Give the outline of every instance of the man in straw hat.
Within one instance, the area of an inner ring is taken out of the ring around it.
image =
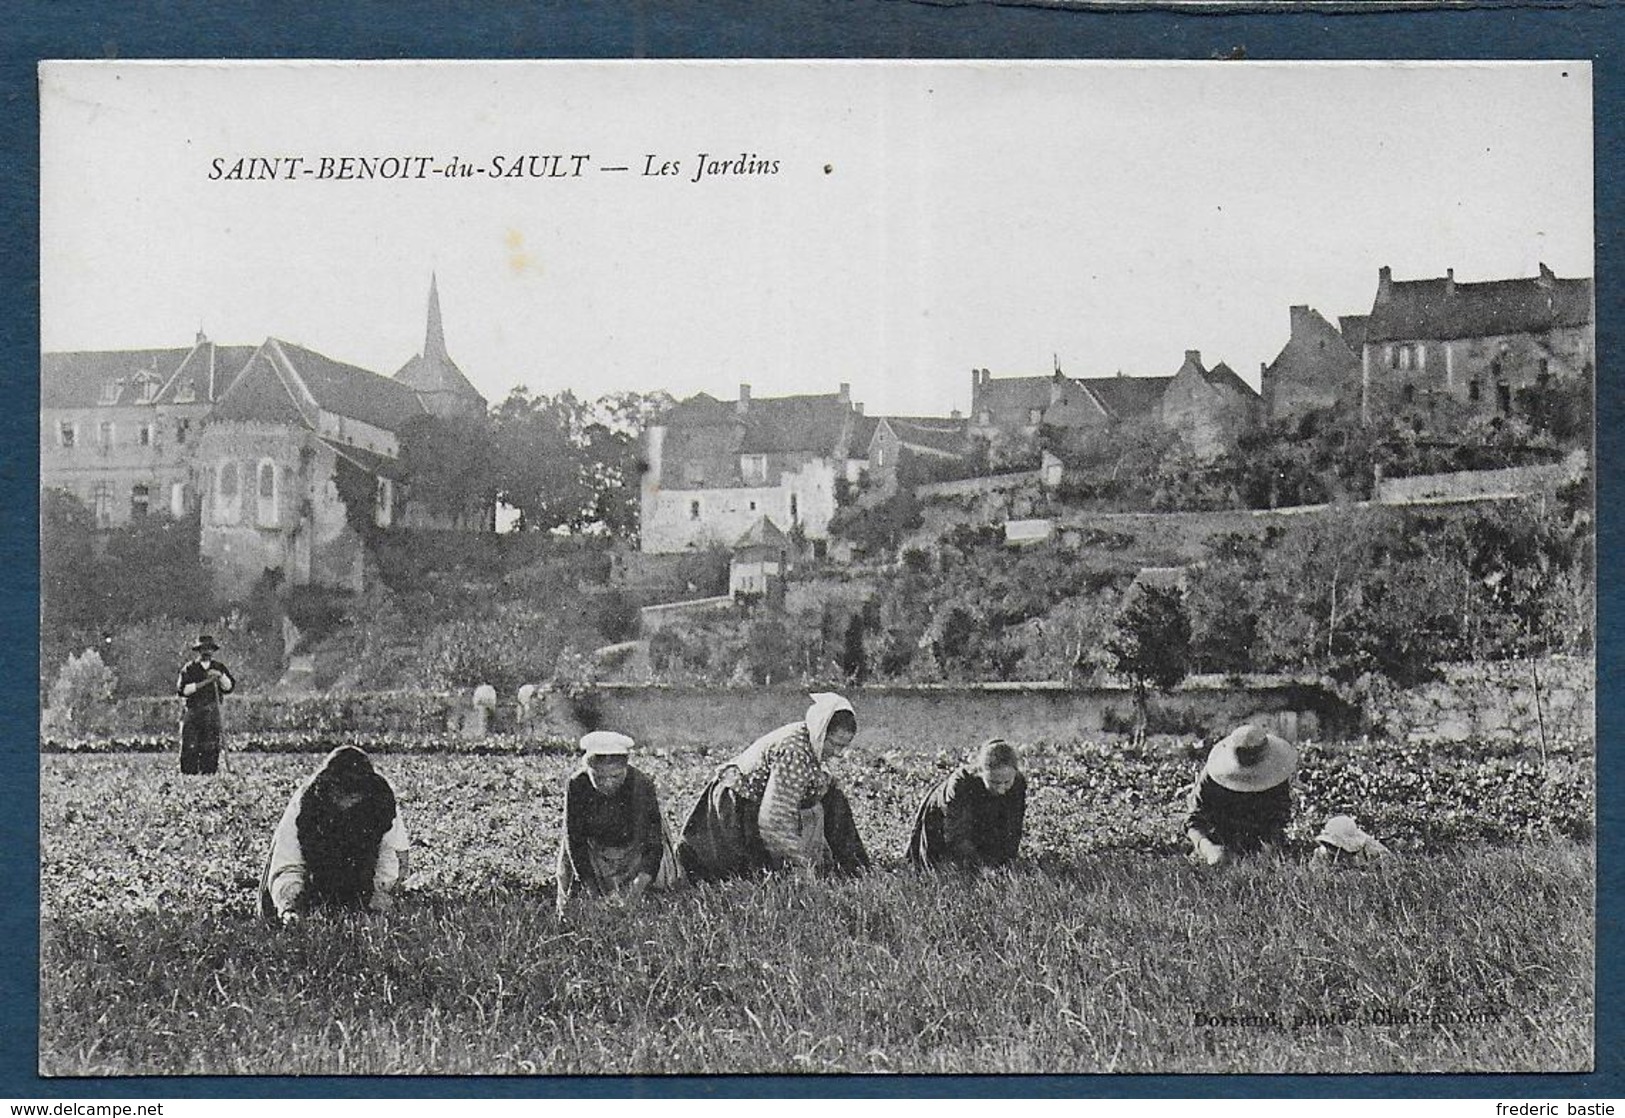
[[[180,671],[176,691],[186,701],[181,730],[181,773],[186,774],[214,774],[217,770],[221,746],[222,728],[221,706],[222,696],[234,690],[235,682],[225,664],[213,658],[220,647],[212,636],[204,634],[192,645],[193,659]]]
[[[1188,801],[1187,834],[1193,845],[1193,860],[1215,866],[1232,858],[1280,846],[1293,809],[1289,783],[1297,764],[1297,752],[1290,743],[1256,725],[1249,724],[1239,727],[1213,747]]]

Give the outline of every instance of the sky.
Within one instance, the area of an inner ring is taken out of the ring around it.
[[[216,342],[255,345],[271,335],[389,375],[422,348],[430,274],[438,281],[449,353],[493,404],[515,386],[594,397],[625,390],[755,397],[850,390],[871,415],[968,411],[973,367],[998,375],[1171,375],[1192,348],[1252,382],[1286,342],[1290,305],[1307,303],[1329,317],[1369,312],[1382,264],[1399,280],[1455,273],[1458,282],[1534,275],[1542,261],[1563,277],[1592,275],[1592,76],[1586,63],[984,63],[888,62],[53,63],[42,74],[42,348],[47,351],[188,346],[200,329]],[[397,157],[424,177],[340,181],[321,176],[322,159]],[[299,158],[292,179],[232,180],[231,166],[244,158]],[[443,177],[453,160],[485,169],[524,162],[555,177]],[[696,175],[701,154],[776,171]]]

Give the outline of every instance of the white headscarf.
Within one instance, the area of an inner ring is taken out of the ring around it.
[[[824,753],[828,726],[835,713],[842,710],[856,714],[851,705],[842,695],[832,693],[811,693],[812,703],[805,714],[805,723],[810,743],[816,756],[822,759]]]

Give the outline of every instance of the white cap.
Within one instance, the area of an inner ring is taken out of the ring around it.
[[[592,731],[580,738],[580,747],[586,756],[627,756],[632,750],[635,743],[631,737],[614,731]]]

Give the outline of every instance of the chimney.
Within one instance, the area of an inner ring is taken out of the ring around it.
[[[1536,281],[1538,286],[1545,288],[1549,288],[1554,286],[1556,278],[1554,272],[1542,261],[1539,265],[1539,274]]]
[[[1188,365],[1194,365],[1198,370],[1202,369],[1201,355],[1199,350],[1189,349],[1185,351],[1185,363]]]
[[[1311,312],[1309,305],[1294,305],[1289,308],[1290,324],[1290,334],[1294,336],[1308,328]]]
[[[853,405],[856,414],[861,417],[864,413],[864,405],[862,402],[858,402]]]
[[[205,333],[200,326],[196,334],[195,343],[197,345],[205,344],[207,340]]]
[[[950,413],[950,418],[957,421],[963,419],[962,413],[957,409],[952,409]]]
[[[1261,361],[1260,364],[1261,381],[1264,378],[1268,371],[1268,363]]]
[[[846,382],[839,383],[838,399],[843,403],[850,403],[850,385]]]
[[[750,384],[742,382],[739,387],[739,397],[736,407],[736,413],[743,414],[748,410],[750,401]]]
[[[1378,289],[1377,296],[1378,300],[1385,300],[1391,295],[1392,275],[1391,268],[1385,264],[1379,268],[1378,279]]]
[[[1447,268],[1446,275],[1446,286],[1447,294],[1453,296],[1455,293],[1455,287],[1454,272],[1453,268]]]

